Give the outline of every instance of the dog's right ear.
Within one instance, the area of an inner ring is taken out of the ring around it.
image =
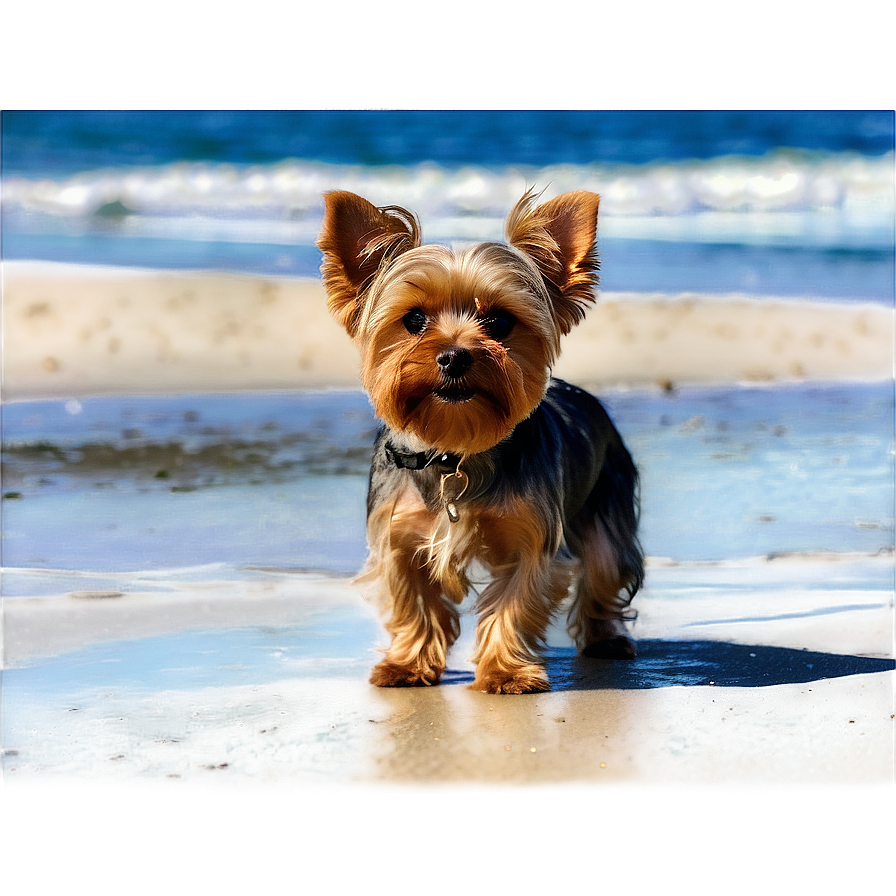
[[[351,335],[355,337],[363,301],[363,294],[382,265],[401,254],[420,245],[420,229],[416,217],[410,212],[397,206],[378,208],[363,198],[347,191],[335,191],[324,194],[325,212],[322,229],[317,245],[323,253],[321,272],[328,297],[329,310]]]

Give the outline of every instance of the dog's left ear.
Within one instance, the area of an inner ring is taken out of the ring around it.
[[[549,287],[558,323],[564,335],[583,319],[587,307],[595,300],[594,291],[598,283],[599,261],[596,244],[596,227],[600,196],[584,190],[566,193],[540,206],[532,207],[537,195],[530,189],[507,217],[505,231],[508,242],[528,255],[540,270]]]
[[[411,212],[396,206],[377,208],[361,196],[345,191],[335,191],[324,194],[325,212],[322,229],[317,244],[323,255],[321,271],[328,298],[328,306],[332,314],[346,329],[351,337],[355,337],[363,301],[363,294],[383,263],[421,244],[419,224]]]

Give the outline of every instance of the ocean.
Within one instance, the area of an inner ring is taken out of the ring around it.
[[[336,111],[254,112],[9,112],[2,113],[2,258],[155,268],[203,269],[314,277],[321,261],[315,244],[326,189],[351,189],[379,205],[401,204],[418,213],[426,241],[500,240],[505,213],[530,185],[555,193],[586,188],[602,194],[599,237],[604,291],[682,291],[894,303],[894,116],[892,112],[590,112]]]

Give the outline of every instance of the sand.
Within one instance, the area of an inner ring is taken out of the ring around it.
[[[432,840],[459,834],[488,856],[486,878],[499,886],[503,869],[531,839],[564,850],[560,867],[549,854],[526,878],[531,886],[556,884],[569,860],[599,881],[668,883],[667,872],[691,880],[694,867],[723,861],[712,891],[750,892],[769,883],[739,847],[738,831],[765,831],[777,881],[797,890],[819,885],[858,888],[874,883],[869,874],[889,840],[894,772],[894,672],[854,670],[855,658],[882,663],[894,657],[892,556],[754,560],[739,568],[651,563],[635,633],[646,645],[664,645],[673,676],[699,670],[702,680],[665,683],[608,678],[603,667],[583,669],[561,647],[549,661],[555,692],[511,698],[469,692],[469,624],[443,684],[433,689],[382,691],[365,682],[375,644],[358,642],[349,661],[318,655],[291,675],[249,684],[215,684],[152,692],[133,687],[48,700],[28,707],[28,730],[5,730],[4,798],[17,823],[57,842],[56,876],[96,874],[95,852],[141,855],[133,832],[148,827],[207,863],[195,866],[195,884],[234,884],[215,849],[225,832],[239,825],[256,860],[241,886],[257,886],[265,858],[291,857],[305,830],[335,844],[352,843],[350,864],[368,881],[390,882],[397,839],[409,865],[430,854]],[[349,387],[357,385],[355,349],[327,315],[318,283],[286,279],[4,263],[3,392],[5,401],[104,394]],[[799,379],[888,379],[893,375],[893,311],[872,303],[807,303],[736,296],[607,295],[567,341],[557,374],[587,385],[769,382]],[[314,626],[319,607],[373,615],[346,579],[262,576],[247,582],[173,583],[168,593],[142,593],[138,579],[117,598],[63,593],[3,601],[5,668],[51,665],[75,649],[109,649],[108,662],[127,663],[129,646],[185,632],[225,632],[248,626]],[[742,663],[755,655],[775,679],[709,677],[727,662],[716,644],[738,650]],[[808,655],[826,655],[842,674],[796,677],[791,670]],[[822,832],[857,860],[826,873],[833,851],[818,850]],[[168,867],[151,863],[143,882],[170,887]],[[851,563],[860,581],[871,570],[884,587],[849,587]],[[138,807],[144,823],[137,828],[117,824],[118,813]],[[341,847],[326,865],[336,874],[346,859]],[[678,650],[709,648],[691,663]],[[808,871],[786,872],[798,860]]]
[[[3,755],[4,892],[175,893],[553,893],[887,893],[893,881],[893,671],[861,671],[870,660],[829,656],[820,681],[800,679],[795,666],[821,660],[806,651],[650,642],[626,684],[600,663],[583,664],[555,650],[548,661],[557,689],[548,694],[501,698],[470,691],[471,674],[458,662],[444,685],[418,691],[367,688],[352,645],[340,633],[335,656],[321,642],[308,661],[263,684],[246,678],[259,661],[257,632],[251,660],[233,649],[235,628],[225,619],[200,642],[191,634],[178,655],[160,635],[106,640],[49,658],[67,689],[31,690],[32,707],[18,700],[6,715],[29,715],[29,737],[3,744],[18,755]],[[260,609],[252,628],[315,630],[314,616],[271,619]],[[326,613],[316,627],[332,635],[363,610],[345,605],[345,614]],[[19,655],[15,671],[21,679],[41,671],[40,657]],[[6,672],[6,695],[21,688]],[[760,669],[775,683],[755,687]],[[208,601],[212,621],[224,602]]]
[[[357,355],[347,336],[327,314],[322,286],[314,280],[86,267],[6,261],[3,266],[3,394],[5,400],[120,393],[165,393],[351,387],[357,386]],[[605,293],[585,321],[567,337],[555,374],[587,386],[720,382],[761,382],[800,379],[887,378],[893,375],[894,318],[892,308],[860,303],[810,303],[768,298]]]

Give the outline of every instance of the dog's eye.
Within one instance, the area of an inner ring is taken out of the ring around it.
[[[408,332],[415,335],[420,334],[424,329],[427,323],[427,317],[423,311],[419,309],[413,309],[403,316],[402,320],[403,324]]]
[[[493,340],[500,341],[507,337],[513,329],[516,323],[516,318],[508,312],[496,311],[490,313],[482,318],[480,322],[482,327],[488,336]]]

